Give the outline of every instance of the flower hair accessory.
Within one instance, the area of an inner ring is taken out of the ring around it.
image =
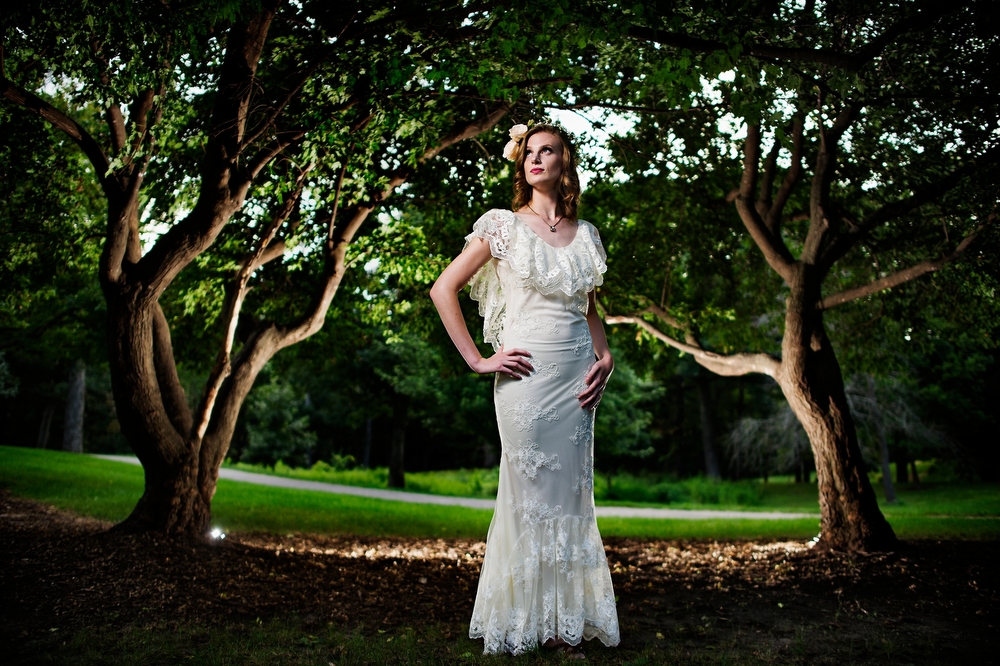
[[[528,130],[528,126],[523,124],[516,124],[509,131],[509,135],[511,139],[505,146],[503,152],[503,157],[508,160],[515,161],[517,148]]]

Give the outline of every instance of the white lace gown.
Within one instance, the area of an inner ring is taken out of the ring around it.
[[[522,348],[531,352],[532,375],[519,380],[497,375],[495,386],[495,404],[502,448],[499,488],[469,634],[485,641],[484,653],[524,653],[553,637],[574,645],[596,637],[609,647],[619,643],[619,628],[612,582],[594,512],[593,483],[593,412],[582,409],[576,395],[583,391],[585,375],[596,358],[587,322],[588,294],[603,282],[606,255],[595,227],[581,219],[574,242],[564,248],[551,247],[510,210],[491,210],[479,219],[465,242],[477,237],[489,241],[493,258],[473,277],[471,294],[484,318],[484,337],[493,347]]]

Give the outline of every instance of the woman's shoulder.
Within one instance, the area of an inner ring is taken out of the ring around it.
[[[494,233],[498,230],[508,227],[514,220],[516,216],[512,211],[505,209],[490,209],[481,215],[473,225],[474,233]]]
[[[480,216],[479,220],[493,219],[508,220],[514,219],[516,215],[514,212],[508,209],[497,208],[493,208],[488,210]]]
[[[584,232],[597,243],[601,244],[600,235],[596,225],[584,219],[580,219],[577,221],[580,230]]]
[[[503,209],[490,209],[478,218],[474,224],[472,232],[466,237],[466,247],[473,238],[478,238],[488,242],[491,247],[491,253],[496,259],[505,258],[509,250],[511,239],[511,224],[516,217],[513,212]]]
[[[594,224],[586,220],[579,219],[578,222],[579,227],[578,234],[584,237],[588,251],[596,257],[600,259],[600,264],[606,261],[607,255],[598,230]]]

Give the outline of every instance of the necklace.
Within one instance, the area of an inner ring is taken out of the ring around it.
[[[530,203],[525,205],[544,223],[548,226],[551,232],[556,233],[556,226],[562,221],[563,217],[559,216],[554,223],[550,224],[530,206]]]

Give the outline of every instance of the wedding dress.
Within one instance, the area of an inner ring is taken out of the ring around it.
[[[470,638],[485,638],[485,653],[523,653],[552,638],[574,645],[596,637],[609,647],[619,643],[618,618],[608,564],[595,519],[593,492],[593,412],[582,409],[576,396],[585,388],[584,377],[596,358],[586,318],[589,292],[602,283],[606,256],[596,228],[581,219],[574,241],[559,249],[548,244],[510,210],[490,210],[477,221],[465,244],[478,237],[489,242],[493,258],[471,279],[471,295],[484,319],[484,338],[494,346],[529,350],[533,372],[520,380],[497,374],[494,396],[502,450],[499,487],[470,628]]]

